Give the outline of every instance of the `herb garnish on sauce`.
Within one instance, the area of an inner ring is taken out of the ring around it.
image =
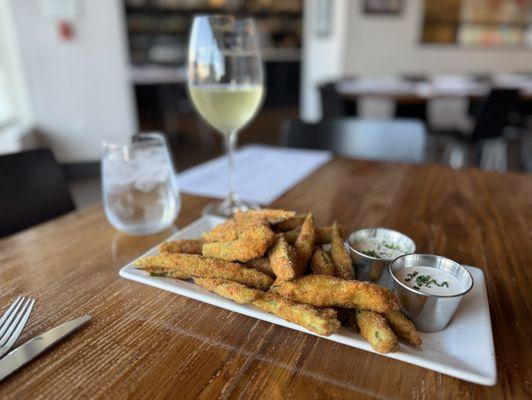
[[[378,254],[373,250],[365,250],[367,251],[362,251],[360,252],[368,256],[376,258],[380,258],[379,254]]]
[[[383,246],[389,249],[394,250],[402,251],[402,250],[398,245],[391,243],[383,242]]]
[[[418,275],[417,271],[412,272],[406,275],[405,281],[408,282],[414,279],[416,284],[413,288],[417,290],[424,286],[430,289],[432,284],[433,284],[439,287],[445,287],[449,288],[449,284],[448,281],[442,281],[441,283],[432,278],[431,275]]]

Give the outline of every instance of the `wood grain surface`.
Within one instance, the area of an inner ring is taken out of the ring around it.
[[[530,399],[532,395],[532,293],[532,176],[489,173],[474,170],[455,171],[440,166],[419,166],[334,159],[279,199],[274,206],[303,212],[313,209],[318,223],[327,224],[337,220],[351,229],[376,226],[385,226],[403,231],[414,239],[420,252],[439,254],[484,269],[490,306],[497,360],[498,382],[493,388],[475,385],[428,370],[254,319],[120,278],[117,273],[122,266],[165,238],[171,231],[147,237],[128,237],[117,232],[108,223],[99,205],[63,217],[0,241],[0,308],[2,312],[17,295],[29,295],[38,299],[35,308],[18,344],[60,323],[85,314],[93,316],[91,323],[26,367],[0,384],[0,399],[142,398],[157,399],[166,398],[321,399],[325,398],[502,399]],[[183,206],[175,226],[182,227],[197,218],[208,199],[182,195]]]

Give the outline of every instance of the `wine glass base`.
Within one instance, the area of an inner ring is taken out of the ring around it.
[[[227,218],[232,218],[236,212],[240,212],[252,210],[256,210],[261,208],[259,204],[252,202],[244,201],[240,199],[232,198],[227,198],[226,200],[209,203],[203,210],[202,215],[210,215],[222,217]]]

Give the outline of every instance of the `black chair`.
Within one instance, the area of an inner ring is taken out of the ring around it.
[[[519,97],[519,89],[507,89],[497,88],[492,89],[487,99],[481,107],[473,130],[469,139],[471,142],[476,143],[482,140],[501,137],[504,129],[508,124],[509,115],[517,108]]]
[[[478,115],[473,129],[470,133],[458,131],[444,132],[443,135],[454,136],[456,142],[451,142],[445,151],[444,156],[444,161],[453,160],[460,160],[461,165],[450,163],[455,167],[461,167],[467,158],[466,151],[467,146],[473,146],[475,151],[476,157],[475,163],[486,169],[505,170],[506,158],[506,143],[503,136],[504,130],[509,124],[509,116],[514,112],[517,107],[519,98],[519,93],[518,89],[507,89],[497,88],[491,90],[490,94],[480,107]],[[490,160],[497,160],[497,166],[490,166]],[[458,155],[459,151],[463,155]]]
[[[532,99],[528,98],[519,98],[516,108],[510,117],[510,124],[518,129],[523,130],[527,128],[529,118],[532,116]]]
[[[428,106],[427,101],[423,99],[421,99],[414,101],[397,101],[395,105],[395,118],[401,118],[416,119],[421,121],[426,124],[428,119]]]
[[[330,82],[319,86],[322,114],[322,118],[326,119],[349,116],[354,116],[358,115],[358,107],[356,101],[349,101],[343,98],[343,97],[338,91],[334,82]]]
[[[49,149],[39,149],[0,156],[0,209],[2,213],[0,220],[0,237],[8,235],[61,215],[75,209],[73,201],[68,189],[62,170]]]
[[[425,147],[426,139],[425,128],[421,122],[414,120],[368,120],[353,118],[341,118],[339,119],[327,120],[317,123],[307,123],[297,120],[284,121],[281,127],[281,145],[291,147],[329,150],[338,155],[342,156],[375,160],[388,161],[423,162],[425,158]]]

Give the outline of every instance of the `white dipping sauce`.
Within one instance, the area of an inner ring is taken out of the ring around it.
[[[352,247],[358,251],[368,256],[381,259],[392,260],[400,256],[407,254],[407,252],[398,245],[392,242],[382,238],[374,237],[358,241],[352,244]]]
[[[453,275],[443,270],[431,267],[421,266],[409,267],[395,272],[396,277],[404,284],[420,292],[431,295],[442,296],[456,295],[462,293],[465,289],[465,288],[461,281]]]

